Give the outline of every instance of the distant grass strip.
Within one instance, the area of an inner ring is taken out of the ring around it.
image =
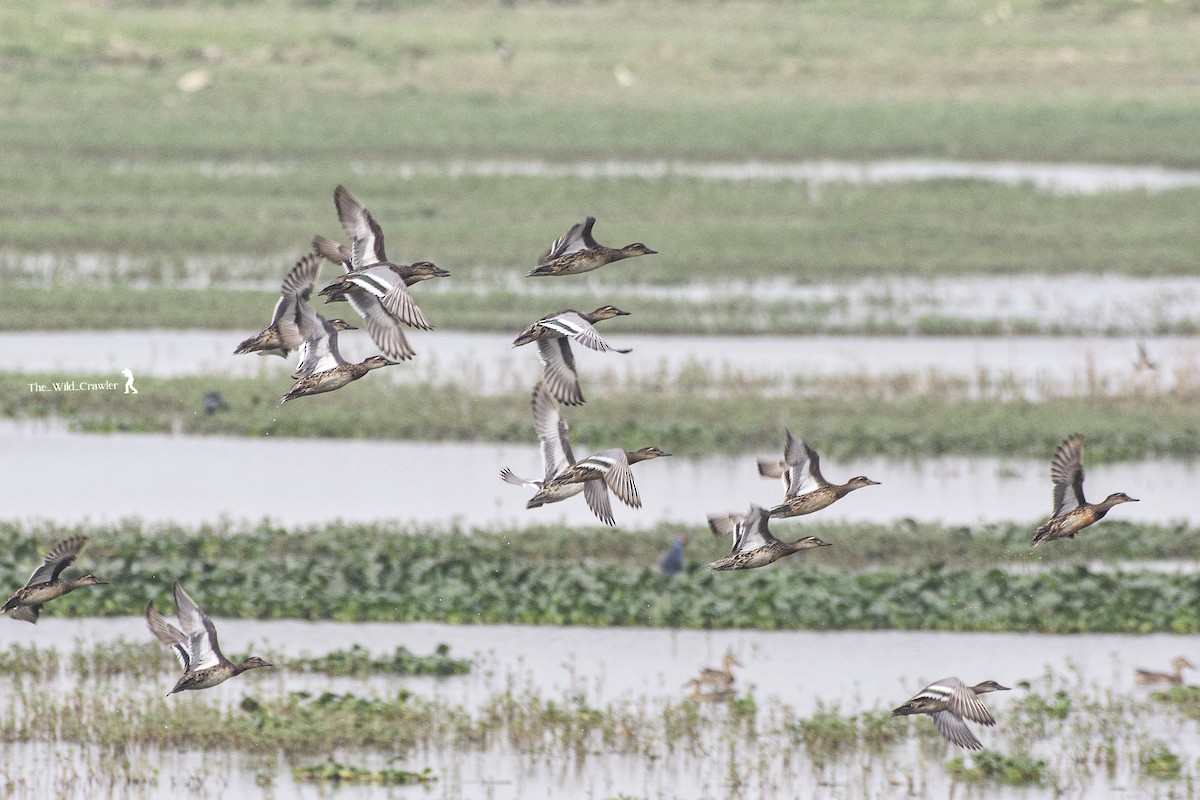
[[[782,429],[803,424],[804,433],[832,455],[982,455],[1046,458],[1067,433],[1078,431],[1087,437],[1090,462],[1164,456],[1187,458],[1200,455],[1200,428],[1196,427],[1195,401],[1191,394],[1053,399],[1040,402],[969,400],[930,395],[887,401],[865,396],[762,398],[733,386],[664,386],[623,393],[595,394],[585,406],[568,412],[573,445],[637,448],[651,443],[677,453],[694,455],[777,450]],[[189,434],[434,441],[490,441],[535,444],[528,393],[481,397],[459,386],[399,385],[368,377],[334,393],[278,404],[290,385],[289,379],[230,379],[218,377],[139,378],[136,403],[118,391],[30,391],[28,384],[91,380],[87,375],[0,374],[0,416],[11,418],[59,417],[82,431],[184,432]],[[213,389],[220,392],[230,408],[210,415],[203,413],[203,396]],[[92,376],[98,383],[120,377],[109,374]]]
[[[724,296],[719,290],[703,300],[662,299],[615,287],[612,291],[531,295],[498,289],[478,291],[452,289],[420,296],[419,303],[440,330],[483,331],[512,336],[545,314],[568,308],[587,310],[607,303],[633,312],[620,322],[622,332],[679,335],[830,335],[935,336],[1096,335],[1127,336],[1200,335],[1200,319],[1160,319],[1148,327],[1140,323],[1111,318],[1098,327],[1094,319],[1050,318],[978,319],[947,308],[925,315],[882,303],[861,319],[849,319],[838,309],[846,300],[772,299],[766,291],[753,296]],[[0,331],[166,330],[230,330],[231,346],[267,325],[277,296],[273,289],[254,290],[217,287],[197,289],[162,286],[75,286],[47,291],[31,289],[22,281],[14,281],[11,288],[0,292]],[[342,314],[352,323],[355,317],[343,307],[316,307],[327,318]],[[847,286],[847,297],[855,290]]]
[[[783,279],[790,283],[811,284],[882,278],[945,278],[961,276],[1112,274],[1136,276],[1192,276],[1200,253],[1200,232],[1191,224],[1200,214],[1200,188],[1149,194],[1132,190],[1077,197],[963,179],[869,185],[742,181],[420,176],[401,180],[386,174],[352,174],[345,162],[310,165],[300,174],[258,179],[221,180],[150,167],[130,180],[112,174],[107,165],[84,164],[54,184],[43,184],[36,176],[56,166],[11,159],[0,149],[0,170],[30,184],[0,197],[0,284],[87,287],[134,283],[147,286],[275,284],[318,233],[343,239],[330,198],[334,185],[345,182],[383,226],[392,259],[431,260],[452,273],[441,285],[468,294],[479,288],[472,273],[498,277],[577,297],[583,278],[523,279],[542,251],[585,214],[597,215],[596,238],[614,247],[641,240],[659,253],[607,267],[592,277],[617,295],[630,284],[666,285]],[[768,306],[777,301],[768,288],[756,300]],[[415,291],[422,302],[431,292],[422,286]],[[322,275],[332,277],[338,269],[327,264]]]
[[[86,568],[112,582],[100,590],[75,592],[53,603],[52,612],[73,617],[139,614],[148,598],[164,599],[172,579],[183,579],[214,616],[380,621],[801,630],[900,630],[1169,633],[1200,633],[1200,576],[1136,571],[1093,571],[1082,565],[1031,572],[987,566],[945,568],[939,564],[906,569],[880,555],[873,570],[838,569],[814,555],[793,565],[730,574],[705,572],[694,560],[686,572],[670,581],[658,574],[654,560],[641,564],[517,557],[500,546],[520,534],[366,536],[362,529],[336,528],[314,533],[262,530],[235,535],[172,531],[143,532],[134,524],[121,531],[95,530]],[[0,570],[2,585],[18,586],[51,539],[44,528],[35,536],[9,525],[10,559]],[[1106,526],[1087,541],[1101,551],[1129,527]],[[848,531],[834,549],[854,550],[858,543]]]

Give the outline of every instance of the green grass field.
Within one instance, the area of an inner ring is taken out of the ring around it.
[[[401,163],[487,158],[568,160],[764,160],[934,158],[1200,166],[1193,88],[1200,79],[1200,13],[1195,2],[963,3],[664,3],[498,4],[461,2],[452,6],[380,2],[51,2],[15,0],[0,9],[0,164],[8,189],[0,199],[0,286],[146,284],[273,282],[317,233],[338,234],[329,192],[344,181],[381,220],[395,258],[428,258],[458,274],[522,274],[546,245],[586,212],[598,215],[597,237],[614,245],[642,239],[662,254],[609,268],[607,281],[657,284],[782,277],[802,282],[897,276],[1057,273],[1192,274],[1200,252],[1200,190],[1064,197],[967,181],[869,187],[716,181],[399,175]],[[76,299],[52,290],[47,319],[69,321]],[[210,327],[243,312],[196,313],[169,324]],[[196,93],[182,92],[176,81],[193,70],[207,70],[212,84]],[[135,302],[101,327],[142,325]],[[503,67],[492,42],[499,36],[515,43],[516,57]],[[480,324],[462,309],[448,314],[444,326]],[[453,306],[470,306],[473,289],[455,287]]]

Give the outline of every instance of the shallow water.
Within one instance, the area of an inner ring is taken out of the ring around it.
[[[216,620],[227,648],[315,655],[357,644],[382,655],[401,644],[424,653],[445,642],[455,655],[478,659],[470,676],[442,680],[391,678],[348,687],[348,680],[288,675],[282,670],[258,670],[206,693],[206,699],[237,703],[245,695],[262,697],[293,689],[390,695],[400,687],[474,709],[498,691],[529,689],[564,702],[581,695],[593,707],[615,703],[646,707],[685,696],[683,685],[702,666],[715,664],[729,651],[743,664],[733,668],[739,693],[754,692],[760,725],[770,725],[780,704],[806,715],[832,707],[846,714],[891,708],[930,681],[951,672],[971,681],[993,678],[1015,689],[988,697],[1001,728],[978,731],[985,744],[1001,739],[1008,709],[1021,701],[1023,680],[1041,694],[1047,694],[1046,671],[1071,675],[1074,689],[1099,697],[1110,691],[1140,694],[1132,682],[1135,667],[1163,668],[1175,655],[1190,655],[1194,637],[1093,635],[1083,636],[885,632],[668,631],[633,628],[610,629],[234,620]],[[922,796],[947,797],[950,785],[938,762],[956,752],[930,758],[910,739],[881,758],[860,753],[834,764],[812,765],[801,745],[789,753],[756,753],[754,740],[746,740],[732,753],[680,748],[646,756],[587,751],[574,759],[549,758],[530,748],[498,742],[480,751],[414,751],[397,764],[373,753],[334,752],[327,755],[344,763],[416,770],[429,766],[440,780],[426,788],[343,787],[336,796],[355,798],[401,797],[492,798],[615,796],[681,798],[729,796],[727,758],[747,768],[748,797],[822,797],[897,796],[912,775]],[[308,798],[328,795],[329,790],[293,783],[289,766],[324,762],[324,753],[273,761],[232,753],[127,749],[117,761],[103,762],[99,748],[0,743],[14,797],[93,797],[120,788],[119,796],[161,798],[180,796]],[[149,638],[141,618],[62,620],[49,615],[36,629],[16,624],[0,624],[0,648],[18,642],[65,650],[111,640]],[[1091,775],[1078,797],[1142,797],[1148,787],[1124,769],[1113,775]],[[1170,723],[1155,730],[1185,754],[1197,744],[1193,727]],[[1059,741],[1039,739],[1032,744],[1033,755],[1055,762]],[[988,789],[987,797],[1029,797],[1029,791]],[[724,709],[707,705],[700,713],[720,717]],[[186,703],[196,698],[182,695],[170,702]],[[164,686],[175,676],[164,667]],[[61,789],[48,794],[47,782]]]
[[[1011,687],[1024,680],[1038,687],[1047,668],[1060,674],[1069,669],[1096,691],[1135,692],[1134,669],[1143,667],[1168,671],[1171,659],[1183,655],[1200,664],[1200,647],[1195,638],[1159,634],[1140,636],[1107,634],[1067,635],[901,631],[725,631],[419,623],[358,623],[217,619],[222,646],[231,652],[261,652],[316,656],[357,645],[381,656],[401,645],[418,654],[432,652],[438,644],[449,644],[452,657],[477,659],[469,675],[449,678],[378,678],[374,683],[386,692],[398,686],[473,708],[499,690],[530,687],[545,696],[560,697],[581,693],[594,703],[687,696],[686,682],[704,666],[720,667],[723,654],[731,651],[743,666],[733,668],[739,692],[752,688],[760,702],[781,702],[809,715],[821,704],[838,706],[845,712],[894,706],[926,684],[951,672],[971,682],[991,678]],[[0,648],[19,642],[68,651],[78,646],[122,639],[138,641],[149,638],[143,618],[66,619],[45,615],[35,630],[17,622],[0,624]],[[219,691],[237,702],[244,693],[271,690],[346,691],[353,680],[271,670],[252,671]],[[176,674],[164,670],[163,685],[172,684]],[[996,695],[1001,707],[1011,695]]]
[[[1200,337],[1150,337],[1143,341],[1157,369],[1138,370],[1136,344],[1128,339],[1069,337],[1002,337],[655,336],[621,333],[619,321],[603,332],[612,346],[633,349],[630,354],[600,353],[574,346],[584,389],[590,395],[642,386],[687,385],[690,380],[742,392],[747,384],[767,393],[838,393],[857,389],[878,394],[940,392],[966,396],[1038,399],[1046,397],[1138,392],[1150,394],[1200,386]],[[278,379],[283,394],[296,359],[230,354],[241,334],[227,331],[146,331],[0,332],[0,371],[53,373],[69,380],[81,374],[110,373],[115,381],[123,368],[138,376],[212,375],[215,380],[233,376],[267,376]],[[513,348],[509,334],[439,331],[411,337],[418,354],[414,360],[371,377],[405,383],[428,382],[465,385],[482,394],[526,392],[542,371],[533,347]],[[339,340],[345,357],[357,361],[373,353],[367,337],[343,333]]]
[[[393,162],[351,162],[348,167],[353,174],[390,175],[404,180],[416,177],[506,177],[603,180],[631,178],[653,181],[680,178],[708,181],[795,182],[817,187],[831,183],[869,185],[938,180],[977,180],[1009,186],[1025,186],[1057,194],[1094,194],[1117,191],[1161,192],[1175,189],[1200,187],[1200,171],[1167,169],[1160,167],[1074,163],[972,162],[944,160],[910,159],[871,161],[820,161],[774,162],[753,160],[741,162],[609,161],[556,162],[511,159]],[[111,163],[113,174],[177,172],[211,178],[274,177],[300,172],[304,165],[293,161],[243,161],[227,162],[199,161],[121,161]]]
[[[77,434],[48,423],[0,424],[0,483],[6,487],[5,514],[8,518],[108,522],[130,517],[195,525],[222,517],[300,525],[326,522],[392,520],[491,526],[534,524],[596,525],[580,496],[532,511],[523,508],[532,491],[501,482],[498,471],[506,465],[519,475],[537,477],[542,466],[534,446],[178,436],[141,434]],[[986,458],[942,458],[914,461],[876,458],[823,462],[825,477],[839,482],[860,473],[883,483],[857,491],[821,513],[824,521],[886,522],[904,518],[953,524],[1042,520],[1050,511],[1049,464],[1039,461]],[[644,507],[633,510],[613,501],[616,522],[623,528],[647,527],[666,521],[704,524],[706,513],[745,510],[751,501],[765,506],[782,500],[782,485],[758,476],[753,455],[736,457],[664,458],[636,466],[634,471]],[[1200,521],[1192,490],[1200,478],[1200,463],[1156,460],[1089,467],[1087,482],[1093,496],[1122,490],[1143,501],[1116,509],[1112,516],[1137,522]],[[344,465],[371,480],[343,486],[336,499],[321,490],[262,490],[259,479],[304,465]]]

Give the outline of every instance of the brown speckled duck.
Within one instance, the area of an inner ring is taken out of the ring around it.
[[[733,654],[727,652],[722,660],[722,668],[718,669],[710,667],[700,669],[700,676],[697,680],[700,684],[711,685],[719,689],[730,690],[735,680],[732,670],[733,666],[743,667]]]
[[[1171,662],[1173,671],[1169,673],[1160,672],[1142,669],[1137,669],[1135,673],[1135,682],[1140,685],[1172,685],[1177,686],[1183,684],[1183,673],[1184,668],[1194,670],[1198,669],[1190,661],[1182,657],[1177,657]]]
[[[536,488],[537,492],[527,503],[526,507],[531,509],[566,499],[582,492],[589,508],[606,525],[615,525],[607,490],[612,489],[623,502],[634,508],[640,507],[640,500],[630,467],[633,463],[671,455],[654,447],[629,452],[619,449],[606,450],[576,462],[568,437],[568,427],[559,410],[557,404],[543,383],[539,382],[534,388],[532,395],[533,416],[543,460],[544,476],[542,480],[525,479],[515,475],[507,467],[501,470],[501,478],[511,484]]]
[[[535,269],[528,273],[527,277],[567,275],[577,274],[597,269],[610,263],[632,257],[657,253],[642,243],[633,243],[620,248],[611,248],[598,244],[591,235],[596,218],[587,216],[584,221],[573,226],[567,234],[555,241],[541,257]]]
[[[396,360],[407,360],[415,354],[399,326],[399,322],[423,330],[433,329],[406,288],[423,280],[449,276],[449,272],[425,260],[409,265],[399,265],[388,261],[385,253],[383,232],[364,205],[340,184],[335,188],[334,197],[339,219],[352,244],[349,249],[323,236],[314,237],[313,246],[322,256],[343,266],[345,274],[319,292],[329,302],[345,300],[362,316],[367,332],[386,357]]]
[[[710,527],[715,535],[732,535],[734,543],[730,555],[706,565],[709,570],[720,571],[749,569],[763,567],[791,554],[809,549],[832,545],[816,537],[811,536],[788,542],[779,540],[769,531],[767,510],[752,504],[747,515],[733,514],[710,515],[708,519]]]
[[[162,642],[171,647],[184,672],[168,695],[187,690],[198,690],[210,688],[250,669],[273,666],[260,658],[253,655],[241,663],[233,663],[221,653],[215,628],[208,616],[185,591],[178,580],[174,582],[173,589],[180,628],[173,627],[153,606],[153,600],[147,603],[145,614],[150,631]]]
[[[1082,464],[1083,450],[1083,437],[1075,433],[1061,443],[1052,461],[1051,475],[1054,486],[1053,493],[1053,517],[1037,528],[1031,543],[1032,548],[1049,541],[1062,538],[1074,538],[1079,531],[1103,518],[1111,508],[1118,504],[1138,501],[1121,492],[1111,494],[1103,501],[1094,504],[1086,502],[1083,491],[1084,471]]]
[[[995,720],[985,705],[979,700],[978,695],[991,692],[1011,690],[990,679],[973,686],[968,686],[956,677],[949,677],[934,682],[919,692],[904,704],[892,712],[893,717],[920,714],[931,714],[937,729],[942,736],[958,746],[973,750],[982,750],[983,747],[964,722],[964,718],[986,726],[995,726]]]
[[[759,459],[758,468],[761,475],[772,478],[782,478],[785,486],[785,498],[784,502],[768,510],[769,517],[784,518],[810,514],[825,508],[856,489],[880,484],[863,476],[857,476],[840,485],[832,484],[822,477],[818,452],[786,430],[785,460]]]
[[[280,404],[301,397],[334,391],[366,375],[369,371],[399,363],[380,356],[372,356],[359,363],[348,362],[340,355],[337,345],[337,330],[326,320],[314,313],[306,331],[307,339],[303,347],[301,361],[293,377],[298,380],[282,399]]]
[[[317,276],[321,260],[318,253],[310,253],[301,258],[285,277],[281,286],[280,297],[275,306],[271,323],[261,332],[242,341],[234,351],[235,355],[257,352],[262,355],[275,355],[286,357],[289,352],[299,349],[303,342],[303,337],[300,331],[300,318],[309,299]]]
[[[60,580],[61,573],[72,563],[89,540],[87,536],[73,536],[59,542],[44,558],[43,562],[31,575],[23,587],[14,592],[4,604],[0,612],[9,612],[12,619],[36,624],[43,605],[82,586],[103,585],[109,583],[89,573],[72,579]]]
[[[601,352],[611,351],[629,354],[629,349],[612,348],[593,327],[596,322],[630,314],[610,304],[590,312],[580,312],[570,309],[543,316],[524,330],[513,342],[514,348],[537,341],[539,359],[543,366],[543,381],[556,400],[568,405],[578,405],[584,402],[570,344],[571,338],[588,348]]]

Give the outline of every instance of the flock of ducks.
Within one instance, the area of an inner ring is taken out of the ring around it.
[[[401,265],[387,260],[382,229],[363,204],[340,184],[334,191],[334,206],[350,247],[319,235],[312,240],[312,249],[285,275],[269,326],[237,345],[234,354],[297,355],[294,383],[280,402],[338,390],[375,369],[394,366],[415,356],[403,329],[433,330],[408,289],[420,282],[450,275],[428,260]],[[614,447],[577,460],[559,404],[578,406],[585,402],[570,342],[601,352],[631,352],[608,344],[595,329],[596,323],[630,313],[608,304],[588,313],[567,309],[540,317],[516,337],[513,347],[535,343],[543,377],[532,387],[531,408],[543,466],[542,478],[526,480],[504,467],[499,476],[508,483],[536,490],[526,508],[560,502],[582,493],[589,510],[606,525],[616,525],[608,493],[633,509],[641,505],[631,466],[671,454],[652,446],[630,451]],[[837,485],[823,478],[818,452],[787,430],[783,459],[758,459],[759,474],[784,482],[784,501],[768,509],[752,503],[746,513],[709,514],[712,533],[733,538],[731,554],[707,565],[711,571],[759,569],[794,553],[831,545],[811,535],[787,542],[772,535],[767,522],[816,513],[857,490],[879,483],[861,475]],[[235,664],[221,654],[214,625],[177,580],[173,586],[179,626],[172,625],[148,602],[144,613],[151,633],[174,652],[184,672],[170,692],[211,688],[249,669],[272,666],[257,656]],[[1074,434],[1063,441],[1052,459],[1053,514],[1036,530],[1030,547],[1074,535],[1104,517],[1117,504],[1137,501],[1120,491],[1095,504],[1084,499],[1083,438]],[[991,680],[970,686],[951,676],[930,684],[892,712],[893,716],[929,714],[942,737],[966,749],[983,749],[965,721],[991,726],[996,721],[978,696],[1010,689]],[[78,588],[108,583],[90,574],[67,580],[59,578],[89,540],[75,535],[57,544],[27,581],[2,607],[15,619],[36,623],[43,605]],[[589,272],[616,261],[657,252],[639,242],[613,249],[593,239],[594,217],[588,216],[550,246],[527,277],[566,276]],[[322,261],[339,264],[344,272],[317,293],[327,303],[348,302],[380,353],[358,363],[348,362],[338,352],[338,334],[358,328],[341,318],[325,319],[310,303]],[[734,656],[726,653],[721,669],[706,668],[689,683],[692,699],[722,699],[732,695]],[[1144,684],[1182,684],[1182,669],[1196,667],[1179,657],[1171,674],[1138,670],[1137,681]],[[684,570],[682,536],[660,563],[668,577]]]

